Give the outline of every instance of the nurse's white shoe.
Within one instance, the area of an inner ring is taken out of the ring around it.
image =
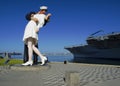
[[[48,62],[48,58],[44,56],[42,60],[41,61],[42,63],[41,64],[42,66],[46,64]]]
[[[41,66],[45,65],[45,59],[42,59],[41,62],[43,63],[40,64]]]
[[[33,65],[33,61],[28,61],[25,63],[21,65],[25,66],[32,66]]]

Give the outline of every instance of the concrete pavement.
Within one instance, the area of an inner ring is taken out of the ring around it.
[[[69,63],[65,64],[61,62],[51,62],[53,63],[49,63],[45,66],[37,66],[27,67],[23,67],[17,66],[19,67],[14,66],[3,68],[5,67],[0,67],[0,85],[3,86],[27,86],[46,86],[65,86],[65,73],[69,71],[75,71],[79,73],[80,81],[80,86],[120,86],[120,68],[119,66],[111,65],[89,64],[73,63]]]

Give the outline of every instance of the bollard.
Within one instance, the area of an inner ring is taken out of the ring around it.
[[[67,61],[65,59],[64,64],[67,64]]]
[[[80,77],[78,72],[66,72],[65,77],[66,86],[80,86]]]

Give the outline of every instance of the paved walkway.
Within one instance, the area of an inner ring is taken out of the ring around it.
[[[120,86],[120,82],[119,84],[120,78],[120,68],[119,66],[105,65],[86,64],[74,63],[62,64],[64,63],[48,63],[48,65],[44,66],[38,66],[17,68],[15,67],[5,67],[7,68],[0,67],[0,86],[34,86],[65,86],[65,80],[64,82],[65,77],[65,73],[68,71],[70,72],[74,71],[79,73],[80,81],[80,86]]]

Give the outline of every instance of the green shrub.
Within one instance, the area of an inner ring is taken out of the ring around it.
[[[5,64],[6,59],[0,59],[0,66],[3,65],[11,65],[18,64],[22,64],[23,62],[23,60],[15,59],[9,59],[11,60],[7,63],[9,64]]]

